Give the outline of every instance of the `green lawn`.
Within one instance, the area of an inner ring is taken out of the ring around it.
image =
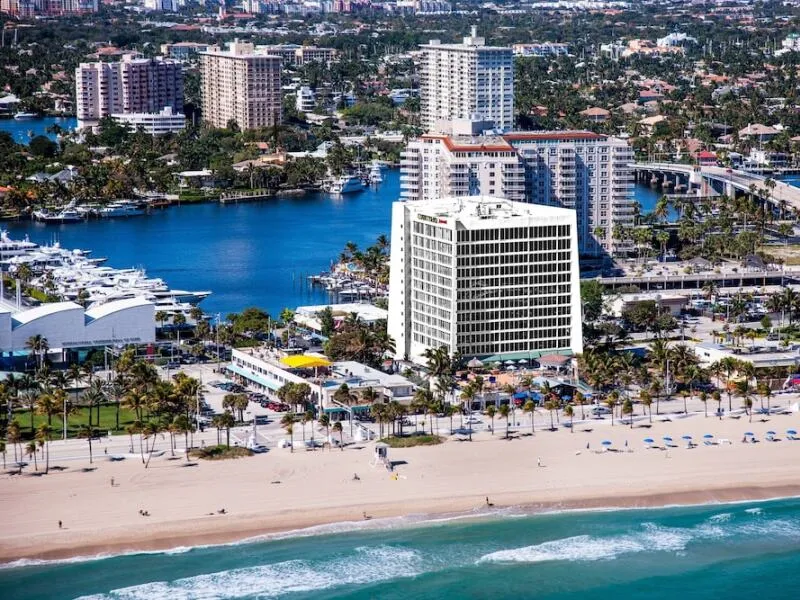
[[[120,407],[120,431],[113,432],[116,422],[116,407],[112,405],[101,405],[100,410],[100,425],[96,424],[96,407],[93,412],[92,426],[104,434],[108,431],[118,434],[124,434],[126,426],[135,421],[135,412]],[[81,424],[88,424],[88,407],[76,408],[75,412],[68,417],[68,437],[76,437],[78,429]],[[19,422],[23,436],[28,436],[30,432],[30,410],[25,410],[14,411],[14,418]],[[62,428],[63,420],[61,415],[53,415],[51,423],[53,430],[53,438],[58,439],[62,437]],[[43,423],[47,423],[47,417],[35,414],[33,420],[35,428]]]
[[[412,435],[400,437],[393,436],[379,440],[392,448],[401,448],[417,446],[434,445],[440,444],[444,441],[442,437],[437,435],[421,434],[412,434]]]

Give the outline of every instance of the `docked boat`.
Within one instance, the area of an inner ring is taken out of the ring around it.
[[[368,180],[371,185],[377,185],[383,181],[382,169],[380,164],[374,161],[371,165],[370,170],[368,174]]]
[[[58,224],[80,222],[86,217],[76,208],[76,202],[73,200],[61,209],[57,211],[53,211],[46,209],[42,209],[33,211],[32,215],[34,219],[41,222]]]
[[[138,216],[146,214],[146,209],[141,207],[130,201],[115,201],[97,210],[98,216],[102,218],[112,218]]]
[[[363,190],[365,186],[364,182],[358,177],[353,175],[345,175],[331,180],[326,187],[326,190],[331,194],[336,195],[340,195],[359,192]]]
[[[22,120],[33,119],[37,117],[36,113],[26,112],[21,111],[14,114],[14,119],[18,120]]]

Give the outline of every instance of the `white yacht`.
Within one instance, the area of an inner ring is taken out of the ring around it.
[[[0,261],[6,260],[12,257],[26,254],[35,250],[39,247],[37,243],[31,242],[27,236],[22,240],[13,240],[8,236],[8,232],[4,230],[0,232]]]
[[[371,165],[370,170],[368,174],[368,178],[371,185],[376,185],[382,182],[383,178],[381,166],[378,162],[373,162]]]
[[[138,216],[146,214],[146,210],[129,201],[120,200],[120,201],[112,202],[105,206],[97,210],[97,214],[103,218],[110,218],[123,217]]]
[[[19,120],[35,119],[38,116],[34,113],[21,111],[14,114],[14,119]]]
[[[76,208],[76,200],[70,202],[59,211],[51,211],[47,209],[34,210],[32,214],[35,220],[47,223],[72,223],[82,221],[85,217]]]
[[[0,237],[0,267],[12,275],[24,264],[34,275],[31,281],[32,287],[47,290],[65,300],[79,301],[85,304],[101,304],[112,301],[133,298],[144,298],[158,305],[163,305],[186,312],[210,295],[210,291],[171,290],[162,279],[149,277],[142,268],[118,269],[101,265],[105,258],[89,258],[90,251],[64,249],[57,243],[51,245],[41,246],[28,241],[14,241],[5,232]]]
[[[330,194],[337,195],[360,192],[365,188],[363,181],[358,177],[354,175],[344,175],[337,178],[332,179],[327,186],[327,190]]]

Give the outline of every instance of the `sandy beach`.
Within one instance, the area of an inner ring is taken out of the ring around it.
[[[49,559],[221,543],[329,523],[362,522],[364,512],[372,518],[368,525],[381,526],[381,519],[404,516],[491,512],[504,506],[530,512],[577,508],[612,507],[641,507],[747,500],[800,495],[800,441],[787,441],[785,431],[800,426],[798,414],[771,416],[768,422],[707,418],[700,415],[654,424],[649,428],[576,423],[574,434],[567,430],[531,432],[522,418],[518,439],[503,440],[504,424],[498,420],[494,437],[484,432],[470,442],[451,439],[440,446],[390,450],[389,458],[396,463],[395,478],[382,467],[372,467],[373,442],[352,448],[309,452],[282,450],[235,461],[200,462],[197,466],[185,467],[182,459],[154,458],[147,470],[136,458],[113,463],[101,454],[90,473],[81,470],[89,461],[64,463],[65,470],[38,477],[29,475],[0,477],[0,508],[7,517],[0,535],[0,562],[30,557]],[[653,438],[663,446],[662,436],[672,436],[678,448],[646,450],[643,438]],[[708,432],[732,443],[704,446],[701,437]],[[759,443],[740,443],[745,431],[754,432]],[[688,450],[681,435],[691,434],[699,446]],[[618,451],[600,452],[603,440],[610,440]],[[764,441],[767,430],[775,430],[781,442]],[[486,508],[487,495],[494,508]]]

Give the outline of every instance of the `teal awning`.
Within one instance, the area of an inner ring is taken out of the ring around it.
[[[239,366],[232,363],[227,366],[228,370],[269,389],[276,392],[281,386],[276,383],[265,378],[261,375]]]
[[[484,357],[480,356],[478,358],[485,364],[492,362],[503,362],[509,360],[518,361],[522,359],[537,359],[543,355],[554,354],[568,356],[572,356],[573,352],[567,348],[563,350],[542,350],[544,351],[516,352],[502,353]]]

